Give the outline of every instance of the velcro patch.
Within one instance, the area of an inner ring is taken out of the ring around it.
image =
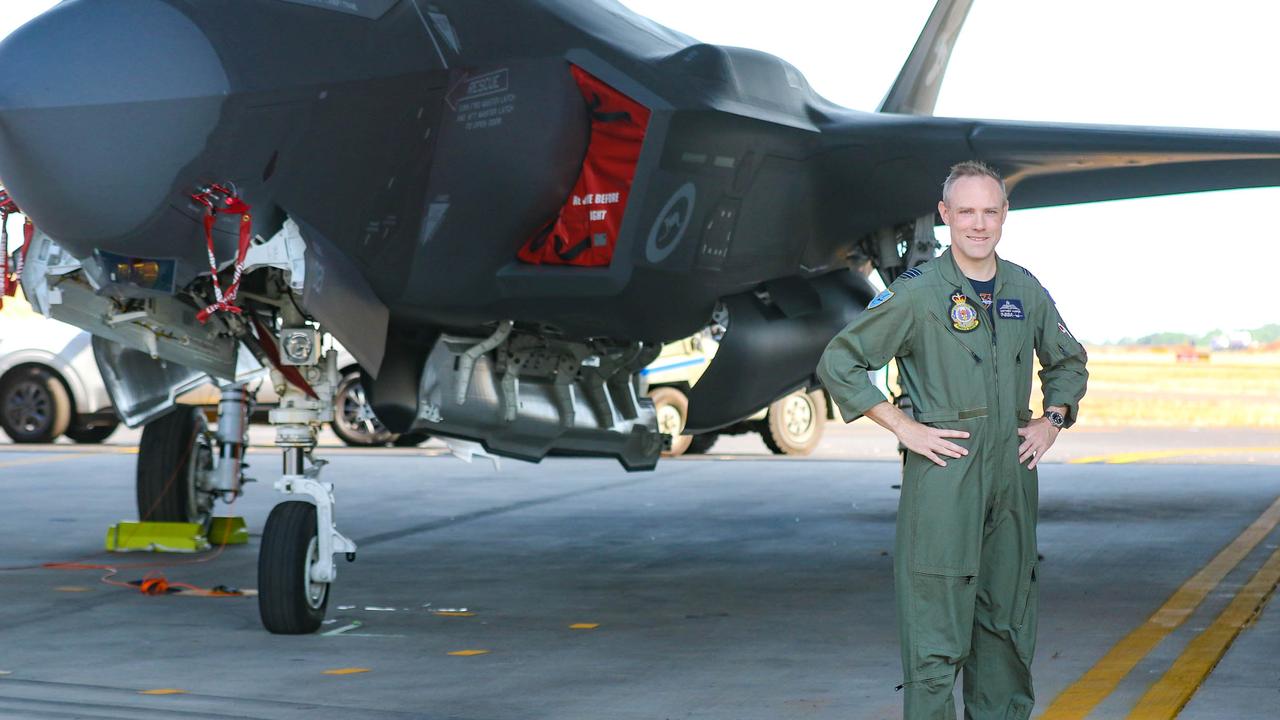
[[[1024,310],[1020,299],[1004,298],[997,301],[997,312],[999,317],[1005,319],[1016,319],[1021,320],[1025,319]]]
[[[895,295],[891,290],[885,289],[873,298],[867,307],[867,309],[872,309],[877,307],[885,302]]]

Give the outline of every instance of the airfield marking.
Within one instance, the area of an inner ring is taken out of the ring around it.
[[[0,462],[0,469],[19,466],[37,464],[58,462],[73,459],[77,459],[89,456],[86,452],[85,454],[63,455],[52,455]]]
[[[451,651],[446,654],[452,656],[457,656],[468,657],[488,654],[492,651],[488,650],[475,649],[471,650],[467,650]]]
[[[1041,720],[1082,720],[1114,691],[1124,677],[1168,635],[1185,621],[1231,570],[1235,568],[1280,522],[1280,497],[1250,526],[1185,583],[1151,616],[1112,647],[1098,662],[1076,681],[1061,692],[1041,717]]]
[[[158,689],[140,690],[138,694],[149,695],[167,695],[188,694],[188,691],[174,688],[160,688]]]
[[[342,634],[358,628],[362,626],[361,621],[354,621],[354,622],[339,628],[321,633],[321,636],[326,637],[341,635]]]
[[[351,667],[349,668],[341,668],[326,670],[322,672],[322,674],[329,675],[347,675],[367,673],[372,671],[368,668]]]
[[[1150,460],[1184,456],[1219,455],[1226,455],[1260,453],[1280,453],[1280,447],[1272,446],[1261,446],[1257,447],[1226,447],[1178,449],[1116,453],[1083,457],[1067,460],[1067,464],[1128,464]]]
[[[1136,720],[1173,720],[1199,688],[1245,626],[1251,623],[1264,608],[1280,580],[1280,550],[1276,550],[1264,565],[1234,597],[1229,605],[1206,630],[1192,640],[1162,678],[1148,690],[1127,717]]]

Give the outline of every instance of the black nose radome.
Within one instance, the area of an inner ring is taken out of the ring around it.
[[[203,32],[183,13],[161,0],[73,0],[63,3],[14,32],[0,44],[0,177],[20,206],[51,236],[69,242],[118,237],[143,224],[166,205],[166,198],[179,171],[201,152],[217,122],[230,86],[221,61]]]

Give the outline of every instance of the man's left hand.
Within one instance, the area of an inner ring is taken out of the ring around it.
[[[1034,469],[1039,461],[1054,443],[1060,431],[1047,419],[1042,416],[1029,422],[1026,427],[1017,429],[1018,434],[1023,440],[1019,448],[1019,463],[1025,463],[1029,460],[1028,469]]]

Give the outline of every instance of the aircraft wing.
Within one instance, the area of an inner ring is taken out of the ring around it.
[[[1280,132],[1042,123],[875,114],[851,118],[847,126],[828,128],[833,145],[824,162],[825,207],[834,209],[827,216],[830,230],[851,238],[888,226],[933,214],[940,196],[940,184],[952,164],[973,158],[989,163],[1006,177],[1012,209],[1021,209],[1194,192],[1280,185]]]
[[[1280,132],[1048,124],[992,121],[974,122],[966,134],[974,156],[998,166],[1007,178],[1012,208],[1028,208],[1226,189],[1280,185]]]

